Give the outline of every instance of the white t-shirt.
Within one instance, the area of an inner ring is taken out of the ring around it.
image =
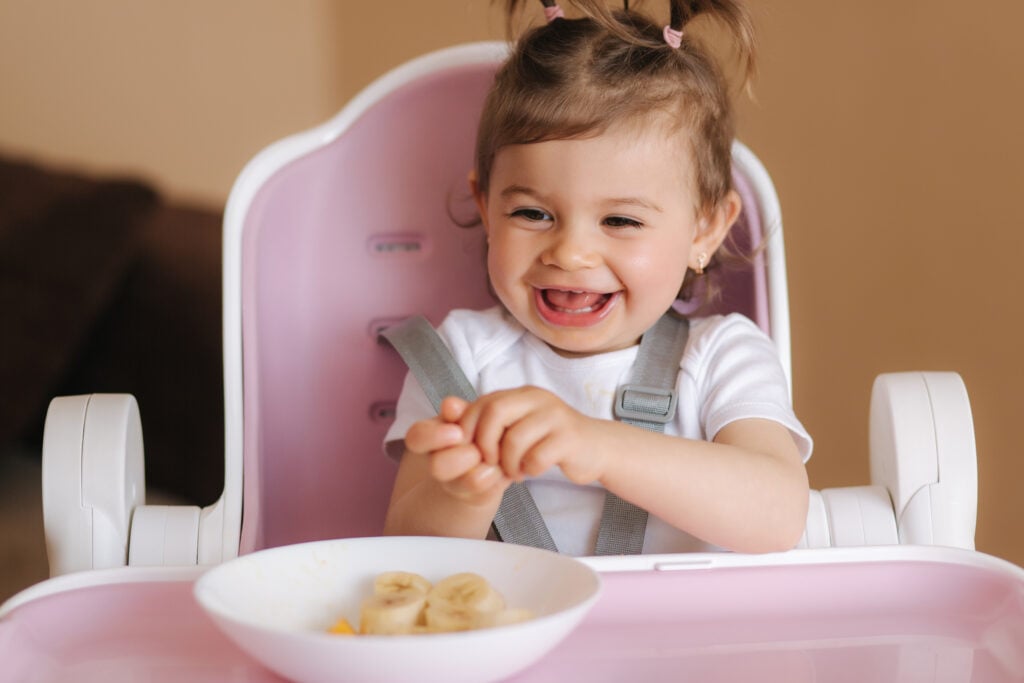
[[[787,381],[773,343],[756,325],[740,314],[693,319],[677,382],[678,403],[675,418],[665,426],[666,434],[711,441],[724,426],[739,419],[760,418],[776,421],[790,430],[804,460],[810,457],[813,442],[792,411]],[[479,395],[530,384],[552,391],[573,408],[592,417],[613,419],[613,405],[617,387],[629,381],[638,346],[590,356],[565,358],[530,333],[498,306],[483,311],[453,310],[437,330]],[[576,556],[593,554],[605,492],[600,484],[581,486],[568,481],[556,466],[540,477],[526,482],[560,552]],[[407,375],[396,409],[396,418],[385,439],[389,454],[401,453],[400,442],[413,422],[437,414],[413,375]],[[648,521],[643,553],[692,552],[717,549],[651,515]]]

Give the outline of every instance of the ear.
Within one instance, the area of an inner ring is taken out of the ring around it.
[[[469,172],[467,179],[470,191],[476,203],[478,210],[481,222],[486,233],[488,229],[487,218],[487,202],[486,193],[482,192],[479,187],[477,171],[474,169]]]
[[[698,259],[703,254],[705,258],[704,266],[722,243],[740,214],[742,207],[742,201],[737,192],[730,190],[718,205],[700,219],[698,223],[698,229],[694,236],[693,244],[689,258],[691,268],[696,270],[699,266]]]

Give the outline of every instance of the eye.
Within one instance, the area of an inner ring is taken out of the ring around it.
[[[622,216],[608,216],[603,221],[605,225],[614,228],[633,228],[638,229],[643,227],[643,223],[634,219]]]
[[[521,218],[531,222],[544,222],[553,220],[552,216],[543,210],[535,208],[519,208],[511,212],[509,216],[513,218]]]

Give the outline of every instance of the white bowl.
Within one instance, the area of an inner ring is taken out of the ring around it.
[[[571,632],[597,600],[601,581],[593,569],[573,558],[530,547],[486,541],[428,537],[377,537],[321,541],[274,548],[246,555],[212,568],[197,580],[194,592],[199,604],[237,645],[270,669],[298,683],[349,681],[372,682],[443,681],[447,683],[502,680],[534,663]],[[504,596],[509,606],[530,609],[536,617],[517,624],[467,632],[393,636],[337,636],[325,632],[342,615],[357,625],[360,602],[372,592],[372,579],[379,573],[393,570],[417,572],[432,582],[458,572],[476,572],[485,578]]]

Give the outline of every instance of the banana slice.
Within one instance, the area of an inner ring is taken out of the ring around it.
[[[374,579],[374,594],[363,601],[360,611],[359,634],[390,635],[463,631],[512,624],[533,618],[533,613],[526,609],[506,607],[504,598],[481,576],[468,572],[451,575],[433,585],[418,573],[393,571],[380,574]],[[336,633],[351,633],[343,619],[330,630]]]
[[[504,609],[505,603],[503,598],[489,583],[486,579],[474,573],[465,572],[449,576],[436,583],[427,595],[427,602],[428,606],[447,604],[455,607],[467,609],[479,615],[489,615]]]
[[[374,594],[383,595],[407,589],[414,589],[425,595],[431,590],[431,583],[426,579],[417,573],[398,571],[392,571],[376,575],[374,582]]]
[[[472,608],[448,602],[436,602],[427,606],[425,610],[425,618],[426,628],[431,632],[450,632],[474,630],[484,625],[486,615],[482,615]]]
[[[425,604],[425,595],[415,588],[407,588],[393,591],[382,595],[373,595],[362,602],[360,613],[360,633],[367,634],[390,635],[410,633],[420,620]]]

